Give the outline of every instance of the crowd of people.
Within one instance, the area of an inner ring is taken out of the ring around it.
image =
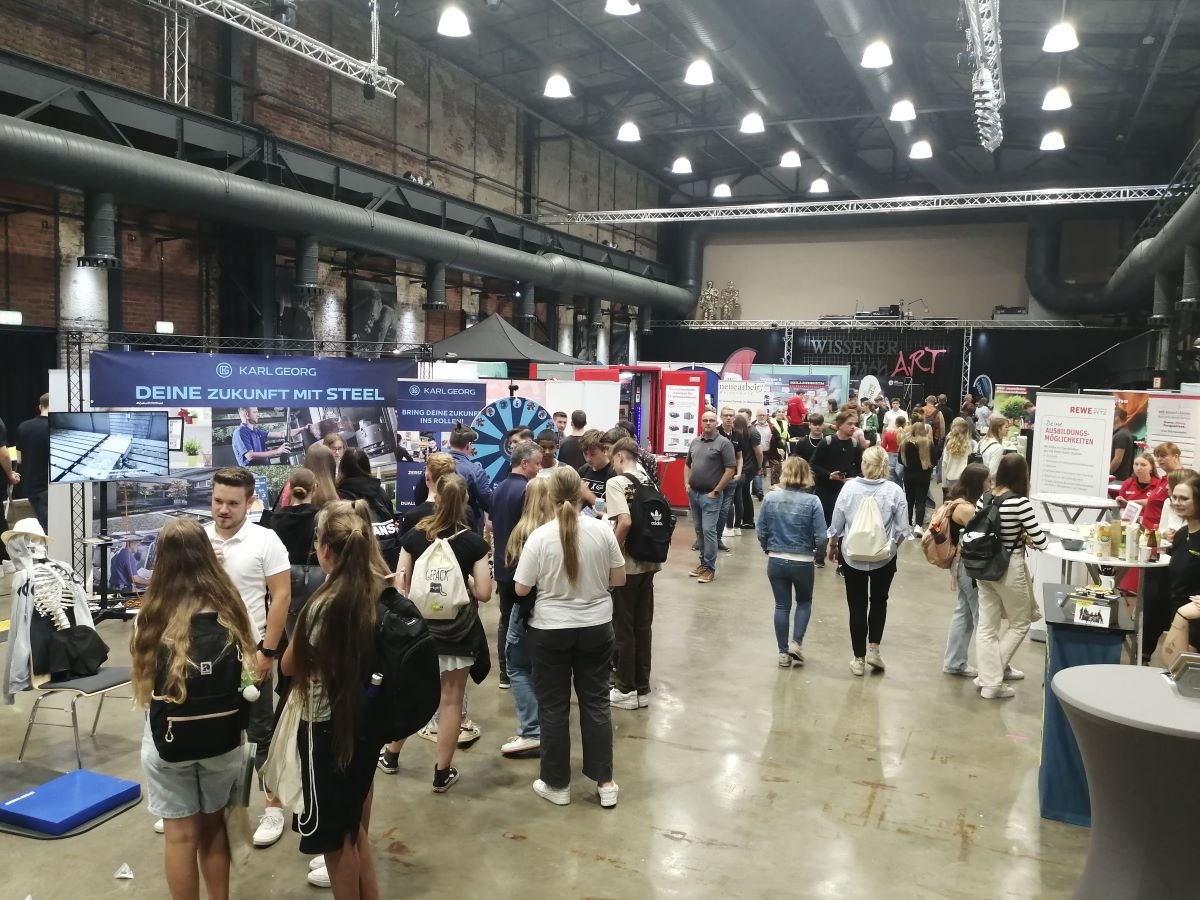
[[[341,897],[379,897],[369,835],[374,776],[398,772],[405,740],[378,741],[364,724],[366,698],[379,689],[374,662],[379,611],[389,592],[410,596],[422,612],[437,659],[437,712],[415,735],[437,744],[430,789],[442,795],[459,781],[455,750],[481,737],[468,715],[468,685],[488,678],[495,649],[499,686],[512,696],[514,733],[497,748],[504,758],[540,760],[532,791],[555,806],[573,803],[570,718],[572,692],[577,700],[584,773],[600,808],[617,806],[611,710],[635,713],[651,706],[655,580],[667,557],[674,519],[659,487],[656,461],[635,441],[627,421],[602,433],[580,412],[556,414],[552,431],[513,433],[507,470],[493,481],[473,458],[475,433],[456,427],[447,452],[430,453],[416,504],[401,516],[362,452],[333,443],[314,444],[275,508],[257,525],[246,517],[255,481],[245,468],[215,473],[211,525],[177,522],[165,528],[132,645],[137,699],[150,707],[142,751],[155,827],[166,834],[166,873],[172,897],[197,897],[202,878],[211,897],[227,896],[230,849],[220,814],[239,784],[242,732],[255,746],[254,764],[267,803],[252,842],[266,848],[281,839],[289,808],[302,853],[313,855],[307,879]],[[1045,547],[1047,538],[1028,500],[1028,468],[1022,455],[1004,451],[1007,423],[980,397],[953,411],[939,396],[905,412],[898,401],[852,400],[834,410],[809,411],[801,394],[779,410],[705,409],[684,463],[697,563],[687,574],[710,585],[732,538],[752,529],[766,556],[778,665],[803,666],[817,567],[835,566],[845,589],[853,676],[885,672],[882,642],[900,546],[914,537],[948,540],[953,548],[993,510],[1004,557],[1002,575],[980,581],[965,564],[952,567],[957,602],[949,622],[943,672],[973,679],[985,701],[1010,698],[1023,674],[1011,663],[1037,612],[1025,550]],[[1200,476],[1180,466],[1179,447],[1168,443],[1129,460],[1120,500],[1139,503],[1176,543],[1200,548]],[[1164,659],[1200,642],[1200,606],[1189,601],[1200,573],[1198,548],[1147,584],[1147,647],[1165,633]],[[235,656],[222,704],[206,693],[199,716],[229,715],[227,726],[196,742],[191,693],[205,693],[195,670],[198,648],[216,648],[210,671]],[[496,595],[499,627],[490,635],[478,611]],[[935,485],[942,487],[927,536],[924,528]],[[170,748],[161,735],[163,721],[178,730]],[[299,773],[289,790],[288,764]]]

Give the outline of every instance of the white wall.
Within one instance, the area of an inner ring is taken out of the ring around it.
[[[930,308],[926,314],[918,303],[910,310],[916,315],[989,319],[995,306],[1024,306],[1029,300],[1024,278],[1026,227],[1023,223],[1000,224],[838,229],[815,227],[785,231],[752,231],[714,236],[709,242],[704,255],[704,280],[713,280],[719,289],[732,280],[741,291],[742,319],[807,318],[872,309],[905,300],[923,298]]]

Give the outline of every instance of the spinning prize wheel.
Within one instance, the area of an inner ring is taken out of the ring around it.
[[[548,429],[557,431],[551,416],[544,408],[534,401],[517,396],[498,400],[485,407],[472,422],[471,426],[477,433],[475,461],[481,465],[490,479],[495,480],[499,473],[509,465],[509,437],[514,430],[528,427],[536,437],[541,432]]]

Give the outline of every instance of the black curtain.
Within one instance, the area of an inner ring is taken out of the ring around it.
[[[57,334],[51,330],[24,328],[0,328],[0,358],[4,361],[5,389],[0,392],[0,416],[7,426],[9,444],[14,443],[17,424],[36,415],[38,398],[49,389],[49,370],[57,366]]]

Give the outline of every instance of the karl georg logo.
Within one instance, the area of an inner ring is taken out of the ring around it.
[[[419,397],[421,393],[421,389],[419,385],[415,384],[410,384],[408,390],[409,394],[414,397]]]
[[[221,362],[216,367],[216,374],[221,378],[229,378],[233,373],[233,366],[227,362]]]

